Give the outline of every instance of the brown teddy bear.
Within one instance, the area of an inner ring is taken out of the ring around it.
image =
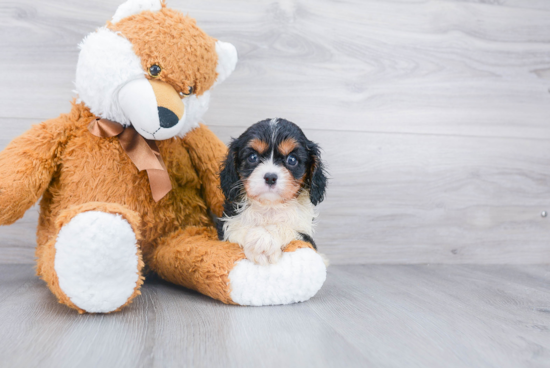
[[[237,53],[233,46],[210,37],[197,27],[194,20],[168,7],[159,0],[129,0],[119,7],[111,21],[86,37],[81,44],[75,83],[78,96],[70,112],[32,127],[29,131],[12,141],[0,155],[0,226],[13,223],[41,197],[37,241],[37,273],[62,303],[81,312],[110,312],[120,310],[136,297],[143,282],[144,265],[168,281],[196,290],[226,303],[249,305],[283,304],[307,300],[317,292],[325,280],[326,269],[321,258],[308,243],[297,241],[290,243],[279,263],[265,267],[249,262],[238,245],[218,240],[210,212],[221,217],[224,198],[219,186],[218,168],[227,151],[225,145],[205,126],[199,123],[208,106],[210,89],[231,75],[237,61]]]

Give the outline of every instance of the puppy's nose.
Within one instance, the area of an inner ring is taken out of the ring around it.
[[[160,125],[163,128],[170,128],[176,125],[179,121],[179,119],[177,115],[169,109],[162,107],[158,106],[158,113],[159,117]]]
[[[264,178],[267,185],[272,186],[276,184],[278,176],[274,173],[269,173],[265,174]]]

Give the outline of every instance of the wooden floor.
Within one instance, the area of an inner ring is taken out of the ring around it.
[[[441,265],[435,266],[407,265],[331,266],[325,287],[309,302],[287,306],[269,307],[247,307],[227,306],[201,295],[158,280],[147,280],[141,297],[123,312],[107,315],[81,315],[57,303],[44,284],[34,276],[32,265],[0,265],[0,367],[169,367],[173,366],[216,367],[492,367],[547,367],[550,363],[550,266]]]

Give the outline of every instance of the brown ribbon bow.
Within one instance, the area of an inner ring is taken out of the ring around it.
[[[155,141],[145,139],[131,126],[125,128],[119,123],[106,119],[97,118],[91,121],[88,127],[89,131],[95,136],[104,138],[117,136],[122,147],[131,160],[140,171],[146,170],[148,175],[153,198],[157,202],[165,196],[172,188],[170,178]]]

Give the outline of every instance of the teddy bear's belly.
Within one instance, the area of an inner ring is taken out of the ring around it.
[[[58,169],[54,176],[49,188],[45,193],[41,202],[41,212],[38,231],[38,244],[44,244],[51,236],[55,236],[54,222],[60,212],[72,206],[92,202],[101,202],[121,204],[141,215],[142,221],[141,235],[146,243],[153,244],[155,240],[176,230],[190,225],[207,226],[212,224],[204,201],[201,195],[201,184],[190,160],[188,152],[182,146],[170,143],[159,145],[164,160],[170,175],[173,189],[157,203],[153,200],[146,171],[139,172],[123,150],[117,140],[108,138],[99,139],[85,135],[71,141],[66,148]]]

